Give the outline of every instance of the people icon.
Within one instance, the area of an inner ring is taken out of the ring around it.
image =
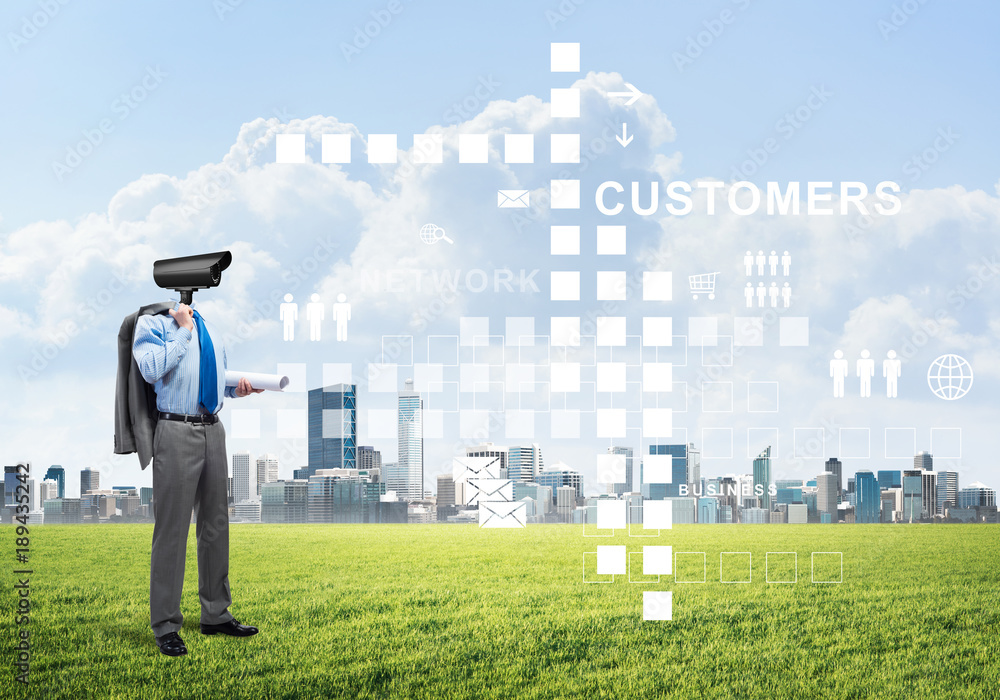
[[[781,290],[781,296],[783,303],[784,308],[789,308],[791,299],[791,288],[788,282],[785,282]]]
[[[901,375],[901,360],[898,359],[895,350],[888,350],[887,357],[882,364],[883,375],[886,379],[886,386],[887,398],[897,398],[898,380]]]
[[[770,287],[768,290],[768,294],[770,301],[770,306],[775,309],[778,305],[778,301],[780,290],[776,282],[772,282]]]
[[[755,260],[757,267],[757,274],[763,276],[765,267],[766,259],[765,255],[763,250],[759,250],[756,256]]]
[[[830,363],[830,375],[834,381],[833,393],[835,398],[844,398],[845,379],[849,371],[848,361],[844,357],[844,352],[838,349],[834,354],[834,358]]]
[[[320,300],[319,294],[312,294],[310,303],[306,306],[307,320],[309,321],[310,333],[310,341],[321,341],[321,323],[325,317],[325,306]]]
[[[770,268],[770,272],[771,276],[776,276],[779,258],[775,250],[772,250],[768,258],[768,263]]]
[[[746,301],[746,308],[753,308],[754,288],[752,282],[747,282],[744,292],[745,297]]]
[[[347,301],[347,297],[343,292],[337,295],[337,302],[333,304],[332,311],[332,317],[336,324],[336,339],[340,342],[347,342],[347,325],[351,318],[351,305]]]
[[[284,335],[284,341],[293,341],[295,324],[298,318],[298,305],[293,302],[293,295],[289,293],[284,296],[284,303],[280,304],[279,309],[279,320],[283,321]]]
[[[870,356],[870,352],[866,349],[861,351],[861,357],[856,364],[856,373],[860,380],[860,397],[867,398],[871,396],[871,386],[875,371],[875,361]]]
[[[752,270],[754,263],[754,257],[751,251],[747,250],[744,259],[744,263],[746,275],[748,277],[752,275]]]
[[[784,276],[789,276],[790,272],[791,258],[789,251],[785,250],[781,257],[781,263]]]
[[[756,290],[756,295],[759,308],[764,308],[765,304],[765,300],[767,295],[767,290],[765,286],[764,282],[760,282]]]

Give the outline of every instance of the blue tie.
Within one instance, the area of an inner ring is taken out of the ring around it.
[[[200,314],[195,310],[193,314],[198,333],[200,350],[200,364],[198,402],[209,414],[215,413],[218,403],[218,380],[216,356],[213,343]]]

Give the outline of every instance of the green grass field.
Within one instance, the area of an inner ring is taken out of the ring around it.
[[[262,629],[254,639],[204,637],[200,633],[193,527],[182,608],[188,656],[172,660],[157,653],[148,624],[148,556],[152,528],[146,525],[32,527],[32,670],[28,689],[15,684],[12,663],[4,663],[0,696],[44,698],[557,698],[633,697],[844,698],[1000,698],[1000,528],[994,526],[913,525],[909,526],[678,526],[657,539],[583,539],[580,526],[535,526],[522,530],[482,530],[473,526],[234,525],[231,529],[231,584],[236,618]],[[582,553],[613,542],[636,550],[644,544],[671,544],[675,550],[707,553],[707,583],[584,585],[581,572]],[[843,584],[811,584],[808,554],[814,551],[843,551]],[[767,551],[798,551],[798,583],[766,584],[762,565]],[[720,584],[719,553],[750,550],[753,558],[752,584]],[[673,590],[673,622],[642,622],[642,590]],[[10,659],[14,600],[11,583],[3,587],[3,643]],[[4,525],[6,582],[11,580],[14,532]]]

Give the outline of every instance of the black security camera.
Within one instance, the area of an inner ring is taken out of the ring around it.
[[[179,292],[181,296],[181,303],[191,305],[194,290],[217,287],[221,283],[222,271],[228,268],[232,260],[232,254],[228,251],[155,261],[153,268],[154,281],[159,287]]]

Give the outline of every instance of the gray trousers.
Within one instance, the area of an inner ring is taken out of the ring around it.
[[[196,512],[197,553],[202,624],[220,624],[234,618],[227,610],[232,602],[228,578],[229,548],[227,482],[228,475],[224,428],[221,422],[210,425],[158,420],[154,434],[152,467],[154,523],[151,556],[150,592],[151,627],[156,637],[181,630],[183,618],[180,608],[189,528],[192,510]]]

